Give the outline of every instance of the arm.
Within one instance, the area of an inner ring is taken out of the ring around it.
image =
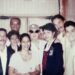
[[[73,69],[74,75],[75,75],[75,55],[73,58]]]
[[[30,75],[40,75],[41,68],[39,64],[35,69],[35,71],[34,72],[30,72]]]
[[[59,43],[57,43],[55,47],[56,51],[55,49],[55,54],[54,59],[55,57],[55,63],[56,71],[59,73],[63,73],[64,72],[63,65],[63,52],[62,45]]]
[[[8,71],[9,75],[30,75],[30,73],[26,73],[22,74],[17,72],[14,68],[10,67],[9,68],[9,73]],[[35,74],[34,73],[34,75],[35,75]]]
[[[8,74],[11,75],[16,75],[15,70],[14,68],[10,67],[9,68]]]

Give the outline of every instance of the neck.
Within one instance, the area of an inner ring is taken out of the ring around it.
[[[53,42],[54,40],[54,38],[51,38],[47,40],[47,43]]]
[[[58,30],[60,33],[65,31],[64,27],[60,27]]]
[[[17,45],[11,45],[12,49],[16,51],[17,49]]]
[[[5,47],[5,45],[1,46],[0,47],[0,51],[3,52]]]

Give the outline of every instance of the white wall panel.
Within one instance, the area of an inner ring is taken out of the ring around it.
[[[0,15],[3,15],[14,16],[12,15],[17,16],[48,16],[53,15],[59,13],[59,9],[58,0],[0,0]]]
[[[28,21],[28,25],[35,24],[36,24],[40,26],[41,26],[45,24],[51,22],[50,20],[42,18],[29,18]]]

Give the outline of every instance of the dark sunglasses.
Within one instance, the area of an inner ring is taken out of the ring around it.
[[[33,31],[34,30],[29,30],[30,33],[39,33],[39,30]]]

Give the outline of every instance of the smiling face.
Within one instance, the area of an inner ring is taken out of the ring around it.
[[[19,20],[15,19],[12,19],[11,24],[10,23],[11,30],[14,30],[19,32],[20,28],[20,25]]]
[[[47,30],[44,30],[44,37],[46,41],[50,41],[48,40],[53,39],[55,33],[51,31]]]
[[[12,45],[18,45],[19,40],[17,36],[18,35],[13,34],[15,35],[13,35],[10,37],[10,41]]]
[[[6,36],[6,32],[2,31],[0,31],[0,46],[5,46],[7,38]]]
[[[75,27],[71,26],[67,26],[69,27],[66,27],[66,34],[68,38],[71,42],[75,41]]]
[[[60,32],[64,31],[64,21],[60,19],[57,18],[53,20],[53,22],[55,25],[56,29]]]
[[[39,30],[35,29],[33,29],[29,31],[30,36],[32,40],[37,40],[39,36]]]
[[[31,43],[28,37],[26,36],[24,36],[21,41],[22,50],[29,50],[29,49],[31,45]]]
[[[33,40],[37,40],[39,37],[39,30],[40,32],[38,25],[33,24],[33,26],[32,24],[29,28],[29,33],[32,41]]]

